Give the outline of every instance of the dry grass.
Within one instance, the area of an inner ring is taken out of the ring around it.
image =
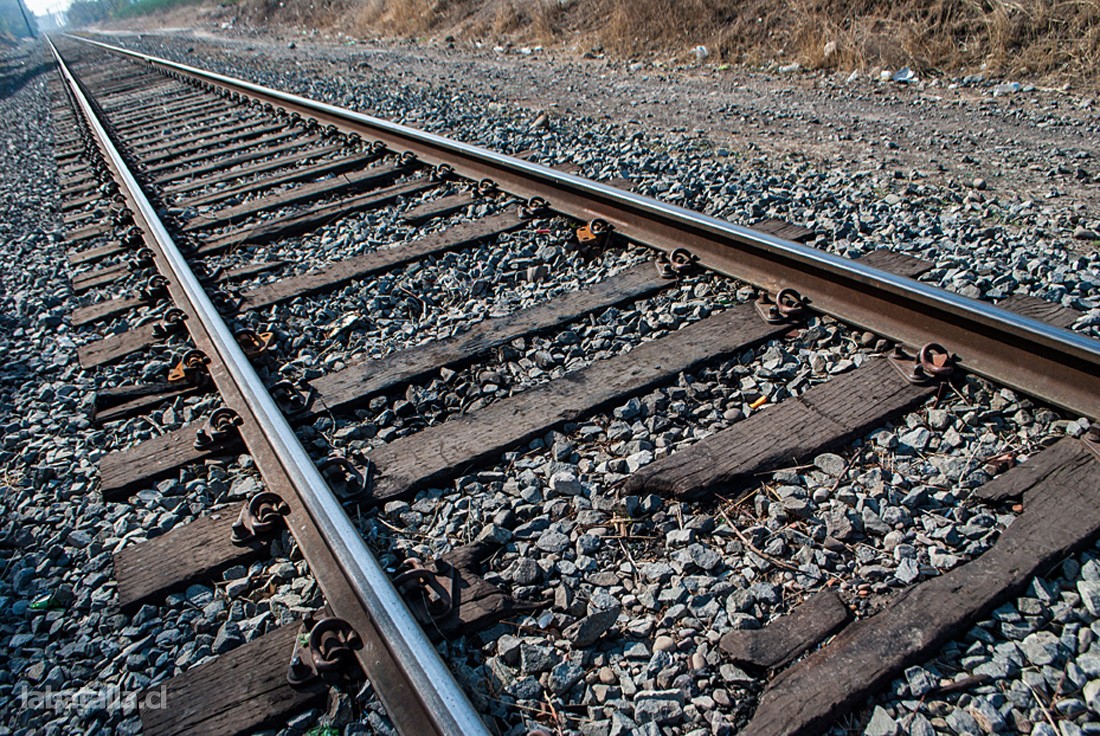
[[[809,68],[863,69],[909,65],[919,71],[972,72],[984,68],[991,74],[1021,78],[1069,80],[1099,86],[1092,77],[1100,66],[1100,0],[793,0],[785,4],[755,0],[385,0],[243,0],[239,4],[270,21],[325,27],[364,36],[379,35],[413,37],[452,35],[470,38],[598,46],[621,58],[670,57],[688,59],[695,45],[707,45],[713,61],[733,63],[798,62]]]
[[[1100,56],[1100,0],[911,0],[889,3],[878,0],[796,0],[782,6],[757,0],[738,3],[701,0],[590,0],[606,13],[607,24],[595,33],[608,49],[620,54],[637,55],[642,51],[684,51],[703,43],[724,62],[757,63],[769,60],[797,61],[807,67],[859,68],[909,65],[921,71],[975,69],[984,65],[993,73],[1026,76],[1056,76],[1085,80],[1095,72]]]

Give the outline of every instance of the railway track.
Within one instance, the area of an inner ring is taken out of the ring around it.
[[[402,734],[516,732],[528,721],[569,731],[573,717],[599,724],[595,709],[578,716],[575,693],[603,685],[601,711],[628,710],[637,728],[673,727],[685,718],[685,691],[699,691],[744,734],[820,734],[1074,551],[1095,542],[1100,526],[1095,500],[1099,436],[1066,437],[954,499],[999,509],[1013,523],[958,564],[913,574],[914,584],[846,586],[819,561],[856,555],[852,525],[842,512],[821,528],[816,558],[786,558],[777,538],[826,503],[869,446],[859,441],[906,417],[924,417],[913,431],[938,432],[930,414],[985,381],[1081,417],[1100,417],[1100,345],[1066,329],[1077,316],[1056,305],[1017,296],[993,307],[915,281],[929,264],[882,250],[853,262],[798,243],[814,235],[786,222],[740,227],[572,175],[269,89],[87,40],[54,38],[59,163],[76,291],[89,295],[71,321],[92,336],[78,351],[82,366],[108,377],[96,400],[96,419],[125,438],[99,461],[102,496],[117,504],[245,451],[261,478],[238,509],[220,508],[115,553],[119,604],[132,612],[279,551],[302,556],[321,593],[324,609],[272,629],[166,681],[168,707],[142,711],[145,733],[240,733],[280,724],[337,690],[359,692],[363,677]],[[708,543],[724,535],[756,564],[745,586],[774,578],[795,595],[764,628],[734,628],[705,647],[688,683],[656,671],[652,687],[630,694],[611,668],[632,644],[654,638],[652,628],[629,620],[627,598],[664,620],[687,610],[701,630],[722,596],[727,619],[773,602],[730,603],[735,585],[663,595],[672,567],[633,561],[627,546],[659,534],[683,547],[675,563],[704,579],[719,566]],[[770,523],[742,530],[729,516],[758,490],[761,477],[807,466],[833,449],[850,452],[847,468],[816,467],[837,480],[820,499],[792,481],[754,509]],[[779,345],[812,345],[824,335],[857,346],[850,356],[786,377]],[[497,670],[500,693],[455,663],[479,634],[522,679]],[[524,688],[564,704],[503,719],[492,702]],[[608,574],[615,565],[636,581],[581,601],[564,581]],[[720,509],[727,525],[676,526],[674,515],[689,502]],[[313,234],[347,221],[368,245],[347,253]],[[881,519],[862,501],[858,523],[911,539],[912,518]],[[700,406],[703,376],[735,386],[717,412]],[[499,285],[476,277],[482,260],[509,258],[511,279]],[[145,415],[191,415],[164,432],[133,431]],[[496,302],[474,323],[450,307],[488,294]],[[561,651],[522,641],[531,626],[558,632]],[[661,443],[635,439],[638,423],[676,430]],[[425,291],[400,290],[394,272],[420,276]],[[720,678],[737,697],[710,698]],[[371,228],[400,236],[376,243]],[[539,579],[563,582],[544,595]]]

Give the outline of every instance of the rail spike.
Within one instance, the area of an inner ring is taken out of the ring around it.
[[[889,358],[891,363],[907,381],[915,385],[926,385],[946,380],[953,375],[959,358],[938,343],[930,342],[924,345],[913,355],[909,355],[901,345],[895,346],[893,355]]]
[[[307,688],[320,682],[336,686],[346,686],[361,679],[362,673],[355,663],[354,652],[364,646],[361,637],[346,620],[336,617],[317,618],[311,614],[303,620],[303,636],[296,637],[287,672],[287,682],[294,688]]]
[[[204,451],[215,447],[226,442],[233,433],[237,432],[243,420],[235,410],[227,407],[221,407],[212,413],[202,428],[197,431],[194,446],[197,450]]]
[[[274,492],[263,491],[251,497],[242,507],[237,520],[232,526],[231,540],[234,545],[242,546],[252,543],[260,537],[268,535],[286,526],[284,517],[290,512],[290,507],[283,498]]]
[[[797,321],[803,318],[808,312],[808,300],[793,288],[783,288],[776,293],[774,299],[769,298],[767,292],[762,292],[755,303],[756,308],[761,317],[770,324],[778,324]]]

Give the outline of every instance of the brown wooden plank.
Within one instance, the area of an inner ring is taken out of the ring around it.
[[[72,162],[59,165],[58,168],[59,175],[67,180],[73,179],[78,177],[83,178],[93,174],[92,162],[85,160],[79,160]]]
[[[214,255],[239,246],[271,242],[279,238],[299,234],[354,212],[365,211],[388,205],[401,196],[409,196],[439,185],[426,178],[419,178],[411,181],[314,207],[303,214],[272,218],[254,226],[241,229],[224,236],[211,238],[196,247],[196,253],[203,255]]]
[[[316,199],[357,189],[378,187],[389,182],[408,168],[400,165],[385,165],[332,177],[322,181],[307,183],[270,197],[254,199],[231,207],[225,207],[210,213],[201,214],[184,225],[182,229],[189,232],[226,225],[247,219],[265,211],[309,202]]]
[[[97,192],[93,192],[84,196],[78,198],[74,197],[68,197],[63,200],[62,205],[62,211],[66,213],[71,213],[84,208],[101,200],[102,196]],[[104,201],[104,207],[108,203]]]
[[[224,125],[228,116],[232,116],[238,120],[250,119],[254,125],[264,119],[264,115],[258,112],[244,109],[230,107],[225,111],[212,116],[207,115],[197,120],[178,122],[174,120],[169,120],[154,129],[127,137],[127,141],[133,141],[134,147],[157,145],[173,136],[188,137],[202,134],[208,131],[215,130]]]
[[[281,268],[286,265],[286,261],[274,260],[251,263],[226,270],[219,269],[215,271],[213,281],[217,283],[227,282],[249,278],[264,273]]]
[[[73,327],[79,327],[95,322],[123,315],[149,303],[139,296],[127,296],[101,301],[75,309],[72,313],[70,320]]]
[[[1064,329],[1069,329],[1082,315],[1078,311],[1044,299],[1027,295],[1014,294],[998,302],[997,306],[1012,312]]]
[[[240,311],[260,309],[299,296],[304,296],[335,287],[365,276],[434,255],[466,247],[524,226],[526,221],[510,211],[485,218],[464,222],[416,240],[347,259],[316,270],[270,283],[242,293]]]
[[[136,143],[158,140],[171,135],[220,120],[227,114],[228,109],[223,106],[209,105],[189,111],[185,111],[173,114],[158,115],[145,120],[140,119],[135,122],[122,125],[114,124],[114,128],[119,134]]]
[[[204,206],[291,183],[295,183],[315,177],[328,176],[342,173],[356,167],[365,166],[378,156],[374,154],[357,154],[334,160],[326,160],[292,169],[272,176],[252,179],[235,186],[225,187],[194,198],[181,198],[181,206]]]
[[[789,398],[730,427],[642,468],[627,480],[624,491],[632,494],[657,493],[683,498],[699,498],[718,488],[725,494],[755,485],[757,473],[800,462],[828,449],[844,445],[915,405],[936,391],[936,386],[916,386],[906,381],[886,359],[870,359],[865,366],[813,387],[798,397]]]
[[[127,449],[112,451],[99,460],[99,472],[101,491],[105,501],[122,500],[152,480],[161,478],[188,464],[236,450],[241,444],[236,436],[222,447],[199,451],[194,446],[197,431],[205,424],[200,420],[135,445]]]
[[[129,97],[120,99],[118,93],[111,93],[103,99],[104,111],[111,115],[131,115],[137,117],[167,105],[177,105],[185,103],[192,103],[197,100],[211,100],[210,94],[196,91],[180,92],[177,86],[170,84],[162,84],[148,89],[154,92],[153,96],[139,94],[145,89],[140,86],[133,87],[140,93]],[[167,91],[167,94],[155,94],[156,90]]]
[[[124,419],[145,413],[173,399],[195,394],[205,390],[195,386],[187,385],[166,391],[135,396],[127,400],[116,403],[106,408],[95,410],[94,419],[99,424]]]
[[[883,270],[891,273],[909,278],[916,278],[934,267],[932,262],[905,254],[896,252],[886,249],[877,249],[861,256],[857,259],[859,263]]]
[[[206,175],[211,173],[225,171],[232,167],[262,159],[305,146],[317,143],[319,139],[315,136],[303,136],[275,146],[257,148],[238,155],[217,160],[206,164],[178,169],[150,177],[157,183],[164,184]]]
[[[311,402],[307,410],[291,418],[296,421],[305,421],[317,411],[328,412],[364,399],[372,394],[473,358],[512,339],[574,320],[590,312],[654,292],[674,282],[660,279],[649,263],[634,267],[595,286],[507,316],[485,321],[454,337],[394,353],[382,359],[360,363],[316,379],[311,386]],[[201,424],[197,422],[123,450],[110,453],[100,461],[101,485],[105,498],[121,498],[150,481],[173,473],[181,466],[215,455],[193,449],[194,434]],[[88,345],[77,352],[84,366]],[[89,346],[99,345],[113,339],[106,338]]]
[[[211,119],[217,116],[224,115],[230,108],[221,100],[212,100],[198,106],[181,106],[177,108],[166,108],[153,115],[136,115],[131,118],[124,116],[118,116],[112,115],[111,125],[114,130],[124,135],[129,134],[156,126],[168,124],[179,126],[200,120]],[[162,135],[162,131],[157,131],[156,135]]]
[[[153,324],[146,324],[125,332],[108,335],[101,339],[81,345],[77,349],[78,360],[83,369],[91,369],[114,361],[155,344],[156,339],[153,334]]]
[[[974,491],[973,496],[989,503],[1002,502],[1022,497],[1026,493],[1039,486],[1057,485],[1063,481],[1063,477],[1073,477],[1096,459],[1095,454],[1091,452],[1084,442],[1065,437],[1038,455],[1043,460],[1036,463],[1034,457],[984,484]]]
[[[922,662],[1002,602],[1021,593],[1033,578],[1100,535],[1100,505],[1095,501],[1100,461],[1094,458],[1087,463],[1066,465],[1065,457],[1043,452],[1028,462],[1044,466],[1046,479],[1032,485],[1025,497],[1025,509],[990,550],[974,560],[903,591],[883,611],[848,626],[828,644],[776,677],[767,687],[754,716],[741,736],[803,736],[824,733],[832,722],[882,688],[912,664]],[[1020,472],[1025,466],[1019,466],[1005,475]]]
[[[256,139],[247,140],[223,147],[186,156],[143,168],[143,174],[152,175],[166,171],[174,170],[178,167],[198,162],[214,162],[222,159],[222,157],[255,147],[261,147],[271,143],[283,141],[302,134],[300,130],[292,129],[284,129],[278,132]]]
[[[852,616],[851,612],[832,589],[826,589],[814,595],[796,607],[788,614],[769,623],[763,629],[751,630],[744,629],[729,631],[720,641],[720,647],[736,663],[754,668],[771,669],[785,666],[847,625]]]
[[[149,115],[150,111],[177,112],[176,108],[186,105],[192,105],[195,100],[211,101],[208,95],[200,93],[193,93],[185,96],[179,96],[168,99],[161,97],[136,104],[132,102],[126,102],[118,100],[110,100],[104,106],[105,112],[113,118],[124,120],[131,118],[137,121]]]
[[[753,305],[741,305],[684,327],[665,337],[641,344],[627,353],[603,360],[530,390],[502,399],[474,412],[444,422],[372,450],[369,457],[379,471],[371,492],[376,501],[402,496],[466,471],[510,448],[568,422],[673,379],[678,373],[787,331],[790,325],[770,325],[761,320]]]
[[[136,153],[143,166],[154,166],[163,162],[172,162],[176,160],[186,160],[189,156],[199,154],[214,155],[242,143],[250,143],[276,131],[282,131],[284,135],[288,125],[282,121],[250,128],[246,130],[223,136],[213,137],[203,136],[201,140],[180,148],[171,150],[164,150],[147,155],[141,152]]]
[[[116,265],[92,270],[76,275],[71,279],[74,292],[79,293],[111,284],[132,273],[132,271],[127,264],[118,264]]]
[[[95,223],[73,230],[66,236],[68,240],[74,242],[96,238],[108,235],[113,231],[113,224],[109,223]]]
[[[101,245],[83,249],[72,252],[68,255],[68,259],[71,265],[76,266],[122,253],[126,250],[120,242],[116,241],[112,241]]]
[[[502,317],[485,320],[456,335],[390,354],[380,359],[360,362],[316,378],[309,383],[314,399],[312,405],[326,411],[341,409],[402,383],[423,378],[447,366],[457,366],[516,338],[533,334],[572,322],[596,311],[652,294],[676,282],[660,278],[651,263],[646,262],[630,268],[597,284]]]
[[[165,683],[164,708],[144,707],[150,697],[144,694],[138,698],[144,736],[234,736],[272,726],[283,726],[292,714],[324,702],[327,690],[303,691],[292,688],[287,682],[286,674],[295,640],[300,630],[300,623],[282,626],[207,663],[194,668],[172,678]],[[153,687],[155,698],[159,688]]]
[[[146,603],[156,602],[172,591],[182,589],[193,583],[210,581],[222,571],[236,564],[247,564],[267,553],[268,545],[262,541],[246,545],[233,544],[230,537],[238,513],[235,508],[209,514],[142,543],[129,546],[114,555],[114,570],[120,607],[125,611],[131,611]]]
[[[242,132],[249,132],[255,135],[260,135],[282,127],[285,123],[275,124],[269,119],[254,117],[250,118],[236,118],[232,121],[223,120],[208,127],[189,130],[183,135],[166,138],[158,137],[149,140],[133,143],[130,150],[135,156],[144,161],[151,160],[153,154],[168,152],[179,155],[192,152],[195,144],[210,146],[217,145],[237,140],[234,136]]]
[[[478,201],[468,192],[457,192],[422,203],[402,214],[403,219],[411,223],[418,224],[439,217],[450,215],[464,209]]]
[[[87,194],[93,194],[99,197],[98,190],[100,183],[94,176],[90,176],[78,180],[73,183],[66,186],[60,186],[60,192],[63,197],[68,197],[81,196]]]
[[[86,226],[109,216],[108,204],[102,202],[99,206],[88,209],[70,213],[62,217],[62,223],[70,230]]]
[[[330,145],[319,148],[304,150],[292,155],[276,157],[257,163],[231,168],[220,168],[208,175],[194,178],[189,181],[162,187],[162,193],[167,194],[181,195],[217,184],[231,182],[236,180],[286,168],[302,162],[320,158],[341,151],[341,145]]]
[[[190,387],[189,383],[163,381],[115,386],[96,389],[94,397],[94,402],[96,410],[103,410],[126,403],[134,399],[154,395],[162,395],[176,392],[182,388]]]
[[[767,218],[752,225],[752,229],[780,238],[791,241],[803,243],[808,242],[816,237],[816,233],[811,230],[777,218]]]

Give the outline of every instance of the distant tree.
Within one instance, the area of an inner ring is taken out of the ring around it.
[[[27,10],[23,4],[22,0],[0,0],[0,33],[16,37],[25,37],[37,35],[37,28],[32,15]]]
[[[122,6],[128,4],[128,0],[74,0],[66,14],[67,25],[77,27],[88,25],[105,20],[115,15]]]

